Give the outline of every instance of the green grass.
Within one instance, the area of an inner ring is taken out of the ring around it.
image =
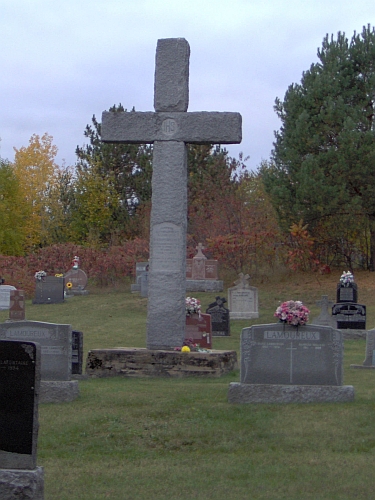
[[[345,384],[354,385],[356,394],[355,402],[346,404],[232,405],[227,403],[228,383],[239,380],[239,371],[218,379],[132,379],[120,378],[80,380],[80,397],[72,403],[40,405],[38,462],[45,470],[45,500],[158,499],[244,500],[251,499],[279,500],[370,499],[374,498],[375,432],[375,372],[350,369],[349,364],[362,364],[365,353],[365,340],[349,341],[345,342],[344,369]],[[28,300],[26,317],[30,319],[73,324],[73,328],[84,332],[85,351],[98,347],[145,346],[146,300],[126,291],[94,291],[89,296],[69,298],[63,305],[33,305]],[[231,338],[214,338],[214,348],[239,350],[240,329],[253,323],[273,322],[273,313],[278,301],[300,297],[313,311],[312,316],[318,315],[318,309],[314,304],[326,291],[323,286],[309,284],[303,278],[298,285],[295,278],[294,284],[269,282],[257,284],[260,292],[260,319],[252,321],[236,321],[231,323]],[[203,301],[203,310],[215,298],[215,294],[193,294]],[[375,317],[375,306],[366,298],[369,318]],[[0,321],[6,320],[8,312],[1,311]],[[304,287],[309,287],[309,296],[305,299]]]

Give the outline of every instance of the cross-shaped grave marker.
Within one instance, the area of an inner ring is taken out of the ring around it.
[[[223,144],[240,143],[242,136],[240,113],[222,112],[195,112],[187,113],[189,93],[189,62],[190,50],[188,42],[182,38],[157,40],[154,94],[154,104],[155,112],[102,112],[102,141],[107,142],[136,143],[153,143],[152,206],[150,228],[150,258],[147,327],[147,349],[170,349],[182,345],[185,337],[186,253],[187,207],[187,154],[186,143],[205,144]]]

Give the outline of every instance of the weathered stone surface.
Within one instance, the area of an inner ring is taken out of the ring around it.
[[[79,386],[77,380],[72,380],[68,381],[41,381],[40,390],[40,396],[39,403],[55,403],[70,402],[76,399],[79,395]]]
[[[278,385],[256,384],[230,383],[227,402],[236,404],[251,403],[311,403],[334,402],[349,402],[354,401],[354,390],[353,386],[326,386],[294,385]]]
[[[35,469],[31,470],[0,469],[0,500],[44,500],[44,472],[42,467],[36,467]]]
[[[0,310],[4,310],[9,309],[10,305],[10,293],[12,290],[16,290],[17,289],[13,286],[9,285],[0,285]]]
[[[216,143],[225,144],[242,142],[241,117],[239,113],[198,112],[187,114],[189,85],[189,45],[185,39],[175,38],[159,40],[157,45],[154,90],[154,102],[155,112],[104,112],[102,118],[101,137],[104,142],[153,143],[152,205],[150,231],[150,263],[148,291],[147,349],[170,349],[176,346],[181,346],[184,339],[185,320],[186,266],[187,192],[187,158],[186,143],[209,144]]]
[[[200,112],[180,113],[126,112],[103,112],[102,118],[103,124],[102,137],[103,141],[133,143],[153,143],[157,141],[176,141],[199,144],[220,142],[222,144],[240,143],[242,138],[242,119],[240,114],[235,112]],[[144,136],[144,140],[139,139]]]
[[[191,376],[218,377],[237,369],[237,355],[235,351],[219,351],[182,353],[178,351],[154,350],[156,351],[140,348],[118,348],[116,349],[97,349],[89,351],[87,359],[86,374],[92,377],[109,377],[113,376],[136,377],[184,377]]]
[[[36,280],[35,297],[32,302],[35,304],[61,303],[64,302],[64,277],[47,276],[40,280]]]
[[[189,68],[190,48],[188,42],[183,38],[170,38],[166,39],[159,39],[157,45],[155,61],[154,107],[155,111],[177,111],[187,112],[189,101]]]

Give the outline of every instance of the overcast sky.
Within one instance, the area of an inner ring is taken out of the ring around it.
[[[231,156],[238,157],[239,152],[251,157],[247,162],[249,169],[255,169],[263,159],[269,159],[275,131],[281,125],[273,109],[275,97],[283,98],[289,85],[300,81],[303,71],[317,60],[317,50],[326,34],[335,34],[342,30],[350,39],[354,31],[361,32],[364,25],[375,25],[375,0],[66,0],[0,0],[0,27],[2,46],[0,53],[0,157],[14,160],[14,147],[27,146],[31,135],[49,133],[59,150],[57,164],[75,165],[75,147],[85,143],[84,130],[94,113],[100,122],[102,111],[120,102],[129,110],[134,106],[137,111],[153,111],[153,92],[155,51],[158,38],[185,37],[190,45],[190,98],[189,111],[238,111],[243,116],[243,140],[241,145],[227,146]]]

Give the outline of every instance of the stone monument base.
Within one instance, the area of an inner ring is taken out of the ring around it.
[[[63,381],[44,381],[42,380],[40,384],[40,392],[39,403],[55,403],[70,402],[76,399],[79,395],[79,386],[77,380]]]
[[[0,469],[0,499],[9,500],[44,500],[44,472],[42,467],[37,467],[32,470],[6,469]]]
[[[367,365],[369,366],[363,365],[359,365],[351,364],[350,367],[352,369],[368,369],[373,370],[375,369],[375,365]]]
[[[342,333],[342,338],[345,340],[349,340],[366,339],[367,330],[349,329],[342,329],[338,330]]]
[[[186,279],[186,292],[222,292],[224,288],[223,287],[223,280],[198,280]]]
[[[230,319],[236,320],[234,319],[255,319],[259,318],[259,313],[257,312],[229,312]]]
[[[83,295],[87,295],[89,294],[88,290],[82,289],[84,290],[78,290],[80,289],[74,290],[70,290],[66,292],[66,297],[78,296]]]
[[[354,386],[349,386],[295,385],[250,384],[236,383],[231,383],[229,387],[228,398],[228,402],[237,404],[252,403],[310,403],[333,402],[350,402],[354,401]]]
[[[89,351],[86,366],[86,374],[90,377],[110,377],[114,376],[133,377],[186,377],[190,376],[219,377],[238,368],[236,351],[211,350],[207,352],[193,352],[183,353],[179,351],[159,350],[151,350],[144,348],[125,348],[97,349]]]

